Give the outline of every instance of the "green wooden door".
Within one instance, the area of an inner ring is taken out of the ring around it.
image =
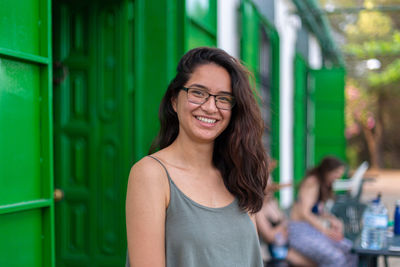
[[[53,205],[52,149],[51,100],[52,87],[51,80],[51,46],[50,1],[42,0],[1,0],[0,5],[0,182],[0,266],[54,266]]]
[[[307,113],[307,165],[311,166],[318,163],[325,155],[334,155],[344,160],[346,159],[345,154],[346,141],[345,140],[345,109],[344,82],[345,72],[343,68],[324,68],[316,70],[309,71],[309,77]]]
[[[66,1],[55,1],[53,5],[54,71],[54,99],[55,187],[64,192],[64,198],[55,204],[56,238],[56,256],[57,266],[123,266],[125,261],[126,244],[124,203],[127,179],[133,156],[132,134],[133,112],[133,2],[128,0],[120,1]]]

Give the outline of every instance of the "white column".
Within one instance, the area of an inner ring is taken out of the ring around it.
[[[293,99],[294,95],[293,84],[294,77],[293,73],[294,65],[294,57],[296,46],[297,29],[301,23],[299,17],[293,14],[295,8],[291,2],[287,0],[276,0],[275,9],[275,22],[280,38],[280,142],[280,160],[279,164],[280,170],[280,183],[293,183]],[[283,208],[289,207],[293,201],[293,184],[291,187],[280,190],[280,203]]]
[[[318,41],[314,35],[312,34],[310,34],[308,40],[309,38],[309,42],[308,52],[309,56],[308,61],[309,66],[313,69],[320,69],[322,66],[322,54],[320,46]]]
[[[239,25],[238,16],[239,0],[218,0],[217,5],[217,46],[236,58],[239,58]]]

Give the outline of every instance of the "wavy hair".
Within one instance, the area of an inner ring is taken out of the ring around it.
[[[176,76],[169,85],[160,105],[159,113],[160,125],[160,130],[150,149],[149,154],[169,146],[176,138],[179,131],[179,123],[177,115],[172,106],[172,101],[178,94],[180,90],[189,79],[198,66],[212,63],[224,68],[230,75],[232,90],[236,103],[232,110],[231,119],[228,126],[216,139],[214,143],[213,164],[221,173],[225,186],[238,200],[240,208],[251,213],[255,213],[261,209],[268,175],[268,168],[267,155],[261,140],[264,130],[264,125],[259,108],[249,81],[250,74],[240,62],[221,49],[206,47],[199,47],[189,51],[183,56],[178,64]]]
[[[319,164],[315,167],[307,171],[306,177],[314,176],[317,177],[319,184],[319,194],[318,199],[324,202],[333,196],[333,191],[332,184],[328,184],[326,181],[326,177],[328,173],[340,167],[345,166],[345,165],[342,161],[335,157],[331,156],[328,156],[323,158]]]

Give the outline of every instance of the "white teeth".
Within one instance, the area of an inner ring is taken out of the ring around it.
[[[215,119],[211,119],[203,117],[195,117],[199,120],[207,123],[214,123],[217,121]]]

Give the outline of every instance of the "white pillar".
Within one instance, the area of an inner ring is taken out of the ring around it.
[[[318,41],[314,35],[312,34],[310,34],[308,40],[309,38],[308,55],[309,55],[308,62],[309,66],[313,69],[320,69],[322,66],[322,54],[320,46]]]
[[[239,0],[218,0],[217,5],[217,46],[236,58],[239,58],[239,24],[238,12],[239,4]]]
[[[294,58],[296,47],[297,29],[301,23],[299,17],[293,14],[295,8],[291,2],[287,0],[276,0],[275,9],[275,22],[280,38],[280,141],[280,160],[279,164],[280,170],[280,183],[293,183],[293,102],[294,92],[293,85],[294,77],[293,73],[294,67]],[[285,188],[280,191],[280,205],[284,208],[289,207],[293,201],[293,184],[290,188]]]

